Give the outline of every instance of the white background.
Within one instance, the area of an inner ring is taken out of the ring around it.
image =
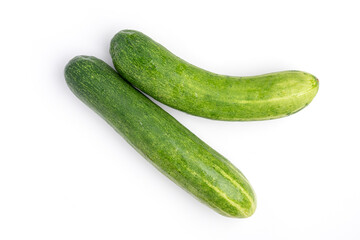
[[[360,239],[360,168],[359,139],[360,41],[359,30],[360,18],[358,1],[317,1],[313,0],[291,1],[133,1],[74,1],[2,1],[0,8],[1,40],[0,105],[1,109],[0,140],[0,240],[45,239],[109,239],[293,239]],[[256,122],[223,122],[204,119],[186,114],[159,104],[167,111],[202,139],[234,163],[249,179],[257,194],[258,206],[254,215],[247,219],[233,219],[221,216],[197,201],[161,174],[120,137],[109,125],[75,97],[67,87],[63,75],[64,66],[73,57],[80,54],[96,56],[111,64],[108,48],[112,35],[123,29],[135,29],[145,33],[188,62],[216,73],[241,76],[295,69],[312,73],[320,79],[320,91],[308,107],[292,116],[276,120]]]

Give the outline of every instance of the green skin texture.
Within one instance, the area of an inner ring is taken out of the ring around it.
[[[243,218],[251,216],[254,212],[256,207],[256,200],[255,195],[248,181],[240,171],[225,158],[206,144],[171,116],[124,80],[112,68],[102,61],[94,57],[84,56],[78,56],[71,60],[65,68],[65,78],[69,87],[76,96],[101,116],[141,154],[170,179],[190,193],[202,202],[206,204],[224,216]]]
[[[264,120],[283,117],[299,111],[310,103],[317,93],[319,86],[317,78],[310,74],[299,71],[285,71],[256,76],[238,77],[219,75],[199,68],[184,61],[147,36],[137,31],[131,30],[123,30],[116,34],[111,41],[110,53],[115,67],[119,74],[137,88],[159,101],[172,107],[194,115],[217,120],[241,121]]]

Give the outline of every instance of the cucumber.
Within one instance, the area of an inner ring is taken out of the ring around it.
[[[116,34],[111,41],[110,53],[115,67],[119,74],[134,86],[162,103],[191,114],[211,119],[232,121],[239,120],[243,121],[272,119],[287,116],[300,110],[310,103],[318,91],[319,85],[317,78],[310,74],[299,71],[285,71],[256,76],[238,77],[220,75],[206,71],[190,64],[174,55],[161,45],[142,33],[132,30],[123,30]]]
[[[202,141],[170,115],[125,81],[108,65],[95,57],[79,56],[72,59],[65,68],[65,78],[69,87],[76,96],[101,116],[143,156],[170,179],[204,203],[225,216],[243,218],[251,216],[254,212],[256,207],[256,200],[255,195],[248,181],[240,171],[225,158]]]

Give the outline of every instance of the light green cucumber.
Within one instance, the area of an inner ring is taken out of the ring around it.
[[[310,103],[317,93],[319,86],[317,78],[308,73],[297,71],[288,71],[272,73],[257,76],[239,77],[220,75],[198,68],[177,57],[161,45],[142,33],[132,30],[123,30],[116,34],[111,41],[110,53],[115,67],[119,74],[137,88],[159,101],[172,107],[194,115],[217,120],[241,120],[245,121],[273,119],[283,117],[299,111]]]
[[[94,57],[78,56],[71,60],[65,68],[65,76],[67,84],[75,95],[103,118],[119,133],[143,156],[170,179],[204,203],[225,216],[243,218],[251,216],[254,212],[256,207],[256,200],[255,195],[248,181],[240,171],[225,158],[202,141],[170,115],[121,78],[112,68],[102,61]],[[144,196],[144,204],[146,204],[146,196]]]

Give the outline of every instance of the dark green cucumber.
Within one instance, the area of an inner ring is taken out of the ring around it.
[[[172,107],[197,116],[220,120],[262,120],[278,118],[295,113],[309,104],[318,92],[319,82],[313,75],[299,71],[287,71],[248,77],[237,77],[220,75],[209,72],[192,65],[177,57],[159,44],[140,32],[132,30],[122,30],[112,38],[110,50],[114,65],[119,74],[133,85],[157,100]]]
[[[256,207],[255,195],[248,181],[238,169],[222,156],[197,137],[170,115],[122,79],[112,68],[102,61],[94,57],[78,56],[71,60],[65,68],[65,77],[68,85],[76,96],[101,116],[139,152],[170,179],[218,212],[226,216],[243,218],[252,215]]]

